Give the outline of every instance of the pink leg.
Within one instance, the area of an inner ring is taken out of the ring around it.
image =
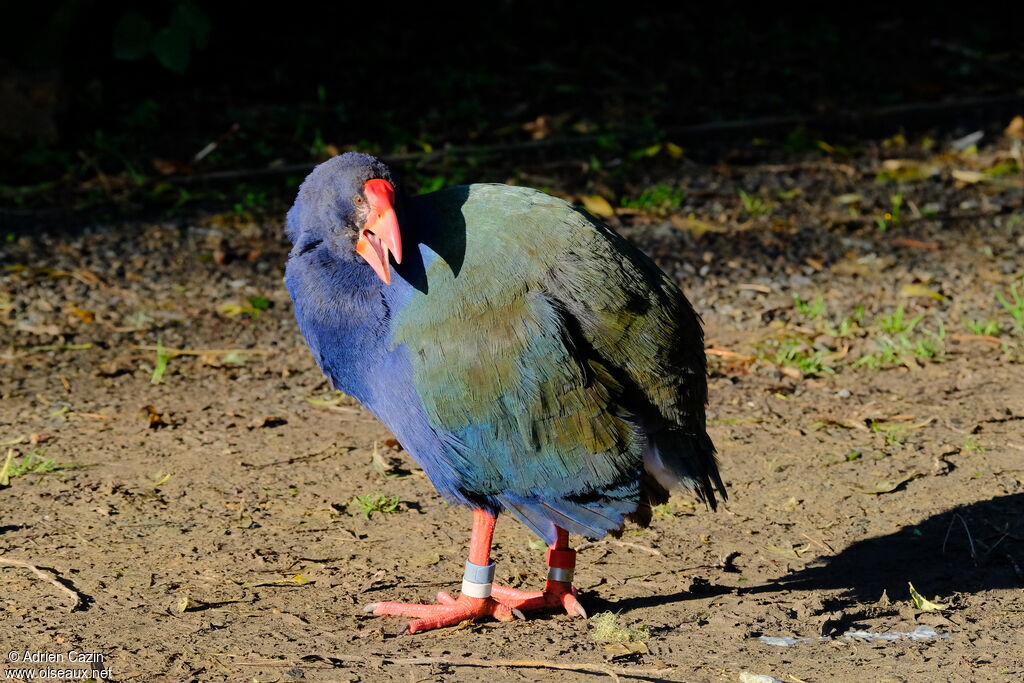
[[[364,611],[379,615],[403,615],[417,618],[408,625],[408,632],[412,633],[440,627],[455,625],[467,620],[473,621],[489,616],[504,622],[514,619],[511,608],[491,597],[481,598],[460,595],[457,600],[447,593],[438,593],[438,604],[420,604],[389,602],[374,603],[365,607]],[[490,551],[495,523],[495,517],[482,510],[475,510],[470,545],[469,562],[482,567],[490,564]]]
[[[549,576],[542,592],[529,592],[495,585],[492,589],[492,597],[510,609],[520,611],[545,610],[563,608],[568,614],[581,616],[587,618],[586,612],[577,599],[575,587],[571,584],[571,572],[575,566],[575,552],[568,546],[568,533],[560,527],[556,527],[556,541],[548,550],[548,566],[555,569],[557,575],[563,576],[568,580],[558,580]]]

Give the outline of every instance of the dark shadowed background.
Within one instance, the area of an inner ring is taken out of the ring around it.
[[[173,0],[145,3],[66,0],[58,2],[8,3],[0,31],[0,199],[9,218],[39,207],[90,208],[122,204],[176,207],[208,200],[238,201],[206,186],[211,173],[227,171],[231,180],[258,183],[258,190],[243,185],[241,194],[290,194],[309,164],[352,147],[390,155],[435,153],[412,174],[413,185],[423,188],[484,177],[547,152],[564,153],[566,140],[585,157],[670,140],[687,143],[691,154],[708,154],[705,142],[734,138],[813,148],[822,134],[834,145],[848,135],[889,135],[902,128],[1004,121],[1024,95],[1024,54],[1015,17],[997,6],[904,12],[843,4],[788,14],[773,6],[751,9],[744,3],[612,3],[536,2],[424,3],[405,6],[370,3],[294,3],[269,6]],[[470,174],[467,168],[493,155],[493,144],[504,162]],[[437,152],[466,145],[475,148],[455,163]],[[748,122],[737,128],[685,128],[734,121]]]

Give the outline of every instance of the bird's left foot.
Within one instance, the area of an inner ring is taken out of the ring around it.
[[[555,545],[548,549],[547,554],[548,576],[544,590],[540,592],[527,592],[501,586],[493,586],[492,597],[514,611],[557,610],[562,608],[571,616],[576,615],[587,619],[587,613],[577,598],[577,592],[572,582],[576,560],[576,551],[567,547],[567,535],[564,530],[558,529],[558,539]]]
[[[439,593],[437,604],[424,604],[389,602],[374,603],[364,607],[364,612],[380,615],[400,615],[418,618],[409,623],[408,630],[409,634],[432,629],[456,625],[466,621],[474,621],[487,617],[492,617],[500,621],[510,621],[515,618],[510,607],[492,598],[476,598],[462,595],[457,599],[446,593]]]
[[[504,605],[514,612],[521,612],[564,609],[567,614],[587,618],[587,613],[577,598],[576,588],[569,582],[548,580],[543,591],[526,591],[495,585],[492,589],[492,596],[495,600]]]

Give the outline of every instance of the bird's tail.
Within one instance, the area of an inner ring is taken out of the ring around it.
[[[727,501],[727,493],[719,473],[713,444],[707,433],[694,434],[671,428],[666,428],[649,435],[644,454],[644,466],[647,474],[665,489],[669,491],[680,486],[690,489],[713,510],[717,507],[718,496]]]

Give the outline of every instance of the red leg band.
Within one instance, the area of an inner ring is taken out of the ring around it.
[[[571,549],[563,549],[549,548],[547,552],[547,565],[550,567],[564,569],[574,569],[576,565],[576,551]]]

